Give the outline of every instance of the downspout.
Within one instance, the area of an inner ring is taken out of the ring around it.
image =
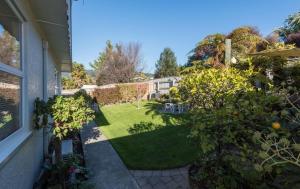
[[[43,40],[42,44],[43,48],[43,100],[46,102],[48,99],[48,79],[47,75],[48,61],[48,42]],[[47,143],[48,143],[47,133],[48,127],[44,127],[46,128],[43,128],[43,149],[44,155],[47,155],[48,153]]]

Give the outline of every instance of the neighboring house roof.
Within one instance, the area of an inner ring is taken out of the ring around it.
[[[66,72],[70,72],[72,68],[72,62],[71,45],[72,41],[71,26],[71,4],[72,0],[29,0],[33,12],[35,16],[36,20],[45,34],[50,47],[53,52],[55,57],[61,65],[61,71]]]
[[[249,54],[251,55],[255,55],[272,56],[290,57],[300,57],[300,48],[294,48],[290,49],[283,49],[271,50],[267,50],[255,53]]]

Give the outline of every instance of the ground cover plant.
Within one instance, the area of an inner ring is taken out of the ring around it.
[[[140,109],[134,104],[129,103],[104,106],[100,108],[100,111],[96,117],[96,120],[101,130],[111,143],[129,169],[164,169],[184,166],[192,162],[196,159],[198,152],[197,148],[189,143],[187,136],[190,131],[189,127],[183,124],[187,115],[178,115],[164,114],[159,112],[159,104],[155,102],[149,102],[143,101]]]

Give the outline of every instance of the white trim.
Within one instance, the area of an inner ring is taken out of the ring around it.
[[[6,64],[0,63],[0,70],[16,76],[20,77],[20,84],[21,88],[20,93],[20,102],[21,110],[20,108],[21,113],[19,115],[20,119],[20,128],[19,128],[4,139],[0,141],[0,170],[5,163],[9,161],[9,160],[25,142],[31,135],[32,133],[29,128],[28,123],[28,111],[27,100],[28,102],[27,95],[27,75],[26,77],[27,70],[27,66],[25,63],[25,43],[24,32],[25,34],[24,26],[25,26],[24,22],[24,18],[20,12],[18,11],[19,9],[14,2],[10,2],[9,0],[6,0],[9,6],[14,12],[20,21],[20,33],[21,31],[20,38],[20,68],[15,68]]]
[[[15,68],[11,66],[4,64],[0,62],[0,70],[11,74],[14,75],[21,77],[25,77],[24,76],[23,70],[21,70],[17,68]],[[21,60],[20,61],[20,64],[22,64],[22,60]],[[20,58],[20,59],[22,59],[21,57],[22,57],[20,53]]]
[[[11,134],[11,135],[0,142],[0,170],[9,160],[20,148],[32,134],[32,132],[27,130],[27,129],[22,128],[24,129],[20,129]]]
[[[48,77],[47,73],[48,67],[48,42],[43,40],[42,44],[43,48],[43,100],[46,101],[47,101],[48,97],[48,89],[47,91],[48,83]]]

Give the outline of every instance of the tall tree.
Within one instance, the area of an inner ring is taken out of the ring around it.
[[[161,54],[160,53],[160,57],[155,66],[156,66],[154,77],[157,78],[165,77],[174,76],[178,75],[178,67],[176,58],[174,52],[169,48],[165,48]]]
[[[63,88],[66,89],[70,89],[79,88],[86,84],[88,84],[92,83],[92,79],[88,76],[85,70],[83,65],[79,63],[75,62],[73,62],[72,70],[71,74],[71,78],[63,78],[62,82],[63,84]]]
[[[216,67],[222,66],[224,63],[225,44],[225,40],[226,36],[222,34],[219,33],[215,34],[206,36],[203,40],[199,42],[195,48],[190,52],[191,54],[188,61],[187,66],[192,66],[199,63],[203,64],[207,64]]]
[[[244,27],[240,27],[235,29],[230,33],[226,37],[232,40],[232,55],[236,58],[242,58],[246,56],[250,53],[253,53],[257,51],[257,47],[263,43],[267,43],[267,41],[260,35],[259,30],[255,27],[250,26],[246,26]]]
[[[300,47],[300,12],[298,12],[296,13],[291,15],[285,20],[284,25],[277,30],[276,31],[284,42],[288,44],[294,44],[298,47]]]
[[[106,58],[109,53],[110,55],[113,49],[113,46],[110,40],[109,39],[106,43],[106,46],[104,52],[100,52],[98,58],[92,63],[90,63],[90,66],[96,71],[100,69],[103,65],[105,62]]]
[[[137,43],[130,43],[126,45],[122,44],[117,44],[111,48],[106,52],[104,61],[101,66],[97,69],[96,80],[97,84],[100,85],[115,83],[122,83],[131,82],[134,77],[139,70],[138,69],[142,62],[141,54],[140,52],[141,46]]]

